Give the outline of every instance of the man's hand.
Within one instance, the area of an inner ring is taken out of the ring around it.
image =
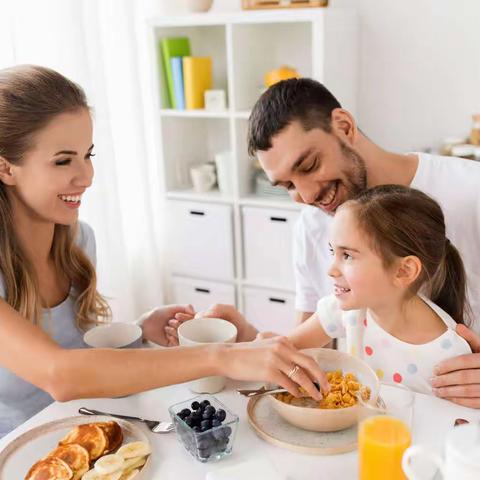
[[[164,346],[171,346],[176,344],[168,337],[165,327],[166,328],[169,321],[173,319],[178,315],[185,315],[191,318],[194,316],[195,312],[191,305],[170,305],[157,308],[145,314],[142,326],[143,334],[143,338]]]
[[[457,333],[465,339],[469,344],[473,353],[459,356],[445,360],[437,365],[434,371],[436,376],[432,379],[432,385],[434,394],[438,396],[449,400],[460,405],[475,408],[480,408],[480,336],[476,334],[465,326],[460,324],[456,328]]]

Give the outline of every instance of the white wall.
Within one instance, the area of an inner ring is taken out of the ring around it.
[[[360,78],[358,108],[358,120],[365,133],[384,147],[399,151],[418,149],[436,144],[445,136],[463,136],[469,133],[472,113],[480,112],[480,0],[330,0],[331,7],[349,6],[358,9],[361,35],[360,56]],[[186,11],[184,1],[158,0],[144,0],[150,3],[153,12],[160,14],[180,14]],[[241,0],[214,0],[212,11],[240,11]]]

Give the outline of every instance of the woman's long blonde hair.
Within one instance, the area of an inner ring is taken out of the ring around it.
[[[23,65],[0,71],[0,156],[12,164],[21,164],[24,156],[33,145],[35,135],[59,114],[89,108],[84,91],[76,84],[55,71],[47,68],[30,65]],[[3,277],[6,293],[5,301],[23,316],[37,324],[41,323],[43,312],[42,300],[39,292],[38,279],[31,263],[21,247],[14,228],[12,208],[7,193],[7,186],[0,181],[0,272]],[[68,278],[75,294],[77,324],[83,331],[93,324],[105,322],[110,318],[111,314],[107,301],[96,291],[97,282],[95,269],[88,257],[76,243],[78,223],[73,226],[56,224],[51,254],[58,272]]]

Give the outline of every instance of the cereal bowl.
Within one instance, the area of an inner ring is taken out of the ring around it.
[[[270,395],[271,403],[276,412],[285,420],[295,426],[307,430],[321,432],[331,432],[349,428],[365,416],[365,407],[358,403],[352,406],[337,409],[315,408],[288,404]],[[301,351],[313,357],[325,372],[341,370],[344,374],[353,373],[361,385],[369,387],[370,391],[370,398],[365,403],[372,406],[376,405],[380,386],[379,381],[375,373],[367,363],[360,359],[346,353],[331,349],[314,348]]]

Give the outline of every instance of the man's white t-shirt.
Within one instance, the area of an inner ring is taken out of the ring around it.
[[[466,269],[468,285],[468,298],[473,314],[472,328],[480,334],[480,162],[469,160],[418,153],[419,162],[416,173],[410,186],[424,192],[436,200],[442,208],[445,217],[447,236],[460,252]],[[332,282],[328,275],[328,269],[332,260],[328,247],[329,229],[332,218],[316,207],[306,206],[302,210],[294,235],[294,255],[296,290],[296,309],[305,312],[315,312],[318,300],[323,297],[332,293]]]
[[[350,311],[341,311],[337,298],[333,294],[319,299],[316,312],[320,323],[325,332],[332,338],[346,338],[346,352],[365,360],[376,373],[379,379],[388,382],[402,384],[419,393],[432,394],[432,389],[430,381],[436,364],[443,360],[472,352],[468,344],[460,335],[455,332],[456,323],[453,318],[438,306],[426,298],[420,295],[421,299],[432,309],[445,324],[447,328],[444,333],[431,341],[423,344],[413,344],[407,343],[393,336],[382,328],[372,317],[369,311],[356,310]]]

